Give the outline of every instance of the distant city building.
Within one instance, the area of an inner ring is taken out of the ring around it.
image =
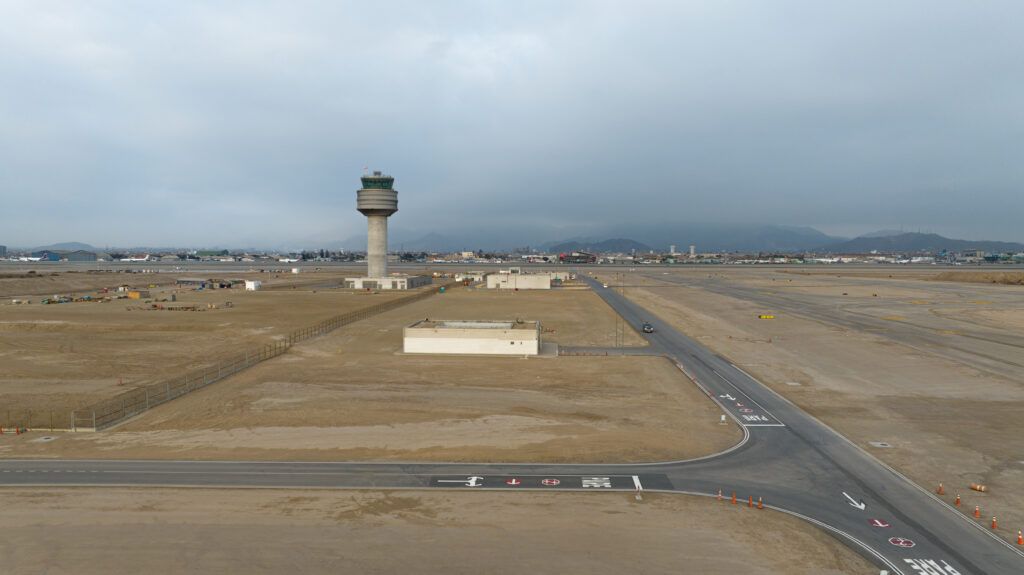
[[[674,255],[677,253],[676,250],[676,246],[677,245],[674,244],[670,245],[670,249],[669,251],[670,255]]]
[[[695,245],[690,245],[689,248],[689,254],[692,259],[696,256],[696,250]]]
[[[7,247],[3,245],[0,245],[0,257],[6,257],[7,255]]]

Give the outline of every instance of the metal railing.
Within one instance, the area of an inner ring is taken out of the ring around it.
[[[280,341],[247,351],[235,357],[204,368],[189,371],[162,381],[127,391],[72,412],[70,418],[70,430],[75,431],[98,431],[109,427],[157,406],[226,378],[258,363],[285,353],[296,343],[325,334],[345,325],[424,299],[438,292],[442,286],[437,286],[410,296],[389,301],[327,319],[312,326],[291,332]]]

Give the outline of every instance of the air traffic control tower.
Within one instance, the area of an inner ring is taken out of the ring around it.
[[[431,283],[431,278],[424,276],[389,275],[387,270],[388,234],[388,218],[398,211],[397,191],[393,189],[394,178],[379,171],[375,171],[371,174],[364,174],[361,178],[362,188],[357,191],[357,210],[367,217],[368,230],[367,261],[367,277],[359,278],[346,278],[345,283],[346,287],[361,289],[410,289]]]
[[[375,170],[372,175],[362,175],[362,188],[357,191],[357,210],[367,217],[368,231],[367,261],[368,265],[368,277],[379,278],[387,277],[387,255],[388,241],[387,236],[388,218],[398,211],[397,191],[393,189],[394,178]]]

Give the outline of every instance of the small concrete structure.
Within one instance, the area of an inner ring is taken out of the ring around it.
[[[438,354],[509,355],[524,356],[538,356],[541,349],[541,322],[533,321],[432,320],[425,319],[404,328],[403,337],[403,349],[405,353]]]
[[[487,287],[490,289],[551,289],[551,276],[547,274],[498,273],[496,274],[491,274],[487,276]]]
[[[379,289],[383,290],[396,289],[413,289],[432,284],[432,278],[428,276],[418,276],[396,275],[388,277],[373,277],[345,278],[343,286],[350,289]]]
[[[488,272],[480,271],[469,271],[467,272],[459,272],[454,275],[454,279],[460,282],[464,281],[477,282],[483,282],[489,274]]]
[[[261,289],[262,283],[260,280],[245,280],[245,291],[257,291]]]

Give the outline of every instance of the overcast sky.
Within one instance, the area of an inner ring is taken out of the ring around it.
[[[811,225],[829,233],[853,235],[882,228],[922,229],[969,239],[1024,240],[1024,3],[935,1],[561,2],[159,2],[57,2],[4,0],[0,13],[0,244],[24,246],[74,240],[103,245],[305,246],[365,233],[365,222],[353,208],[363,166],[394,174],[401,204],[393,227],[442,233],[451,226],[551,227],[553,236],[583,234],[618,221],[747,222]]]

